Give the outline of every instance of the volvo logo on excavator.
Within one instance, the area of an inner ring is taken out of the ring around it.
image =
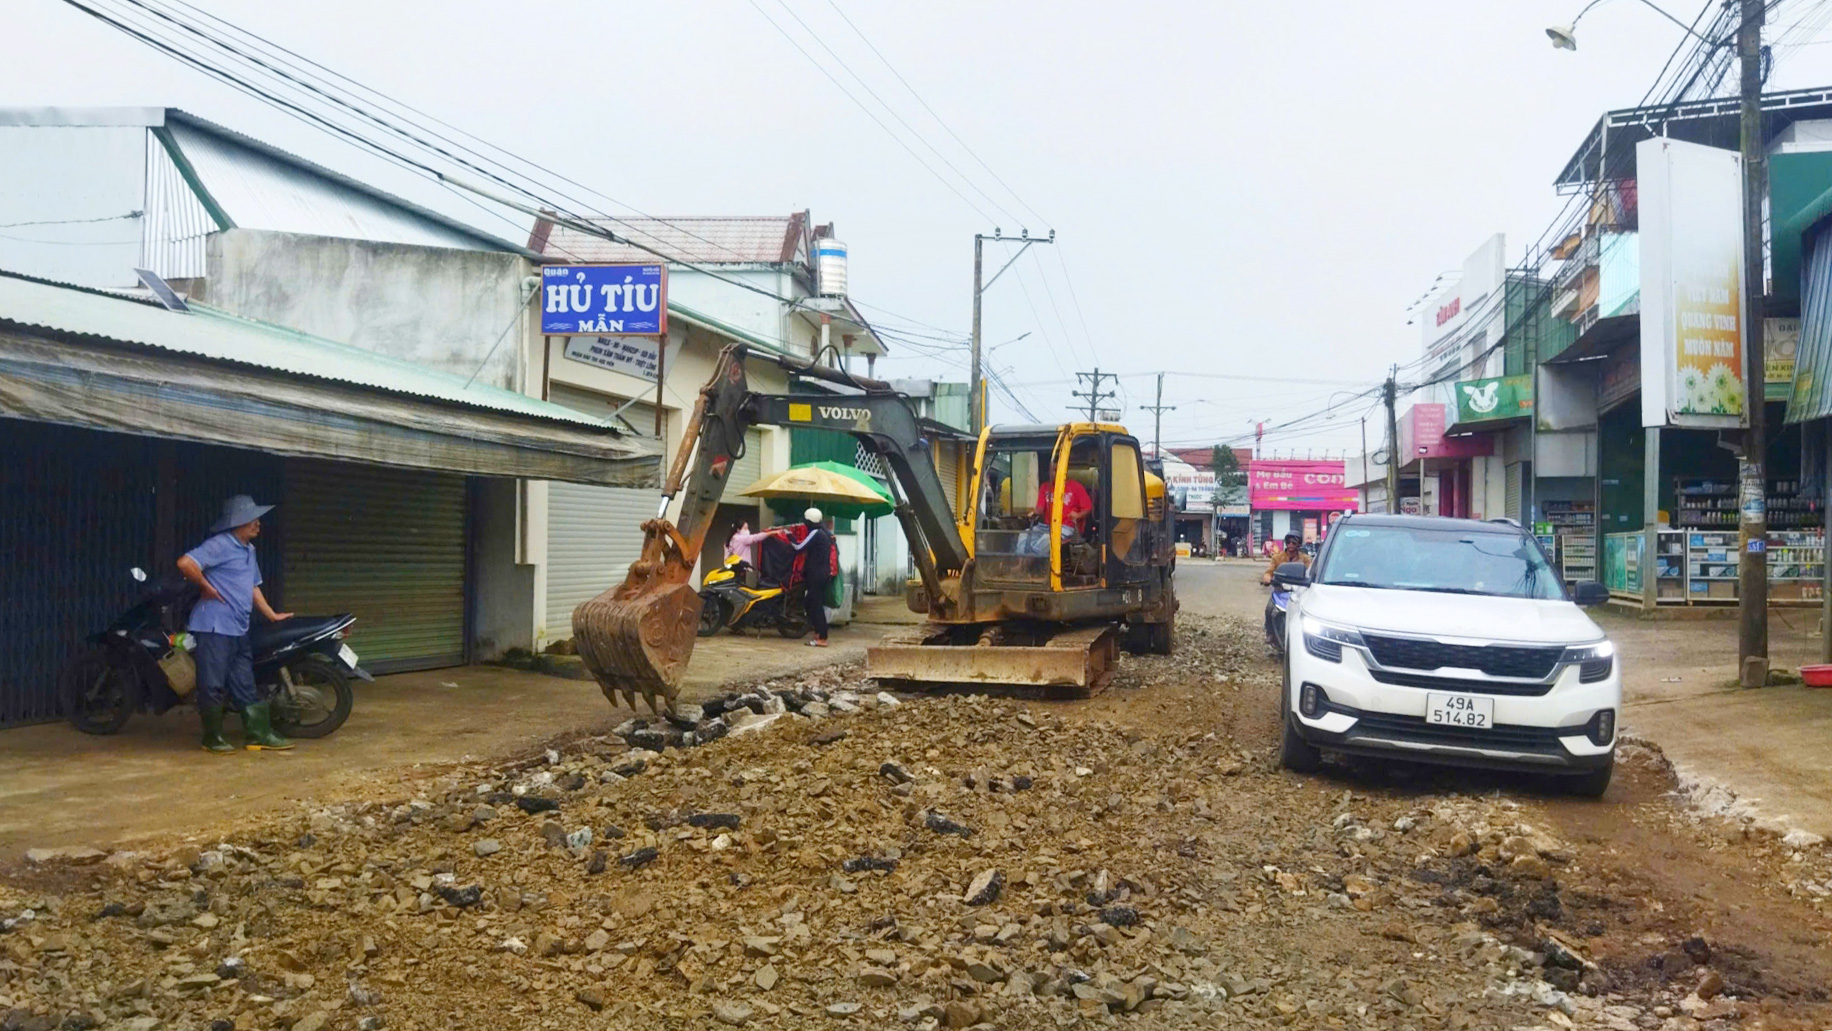
[[[871,416],[870,410],[865,408],[822,406],[817,406],[817,411],[820,417],[825,420],[836,420],[860,423],[869,423]]]

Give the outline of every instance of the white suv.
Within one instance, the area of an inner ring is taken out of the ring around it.
[[[1322,750],[1449,764],[1564,774],[1578,793],[1600,797],[1612,773],[1621,678],[1612,643],[1578,605],[1604,602],[1608,591],[1595,582],[1576,585],[1573,602],[1536,541],[1515,524],[1431,517],[1364,515],[1345,518],[1333,528],[1313,568],[1284,564],[1275,577],[1295,590],[1287,612],[1287,642],[1281,707],[1284,766],[1307,773],[1319,767]]]

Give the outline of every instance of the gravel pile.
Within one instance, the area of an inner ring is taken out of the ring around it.
[[[1128,659],[1115,689],[1095,702],[1050,704],[973,696],[891,697],[843,666],[757,686],[511,765],[456,770],[409,799],[321,808],[210,847],[157,855],[41,854],[39,868],[0,889],[0,1028],[187,1029],[806,1027],[1067,1027],[1086,1020],[1183,1027],[1641,1027],[1642,1010],[1602,996],[1603,978],[1563,919],[1560,883],[1575,854],[1497,797],[1367,797],[1345,782],[1283,774],[1267,749],[1241,745],[1236,720],[1266,720],[1272,702],[1255,625],[1216,623],[1184,628],[1177,657]],[[1722,983],[1699,988],[1700,1006],[1735,1007]]]

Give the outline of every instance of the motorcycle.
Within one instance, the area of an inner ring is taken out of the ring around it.
[[[721,568],[707,573],[700,592],[702,606],[698,635],[709,638],[724,629],[774,628],[783,638],[803,637],[808,631],[803,604],[803,588],[801,584],[786,588],[778,585],[759,585],[754,567],[740,556],[728,557]]]
[[[1287,645],[1286,622],[1287,611],[1292,591],[1276,582],[1270,584],[1270,595],[1265,612],[1265,630],[1268,648],[1278,657],[1284,657]]]
[[[199,592],[195,586],[174,577],[156,585],[101,631],[88,635],[85,648],[59,672],[59,693],[67,719],[79,730],[93,734],[118,733],[136,711],[159,714],[183,703],[194,688],[195,668],[188,653],[184,622]],[[373,682],[344,640],[356,618],[348,613],[331,616],[298,616],[276,623],[265,623],[250,629],[257,693],[271,704],[273,726],[286,737],[322,738],[343,725],[354,705],[350,676]],[[130,571],[136,582],[147,583],[148,575],[138,566]]]

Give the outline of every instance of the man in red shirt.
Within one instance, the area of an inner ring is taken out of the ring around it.
[[[1093,508],[1091,496],[1085,487],[1073,479],[1065,480],[1063,495],[1063,525],[1072,528],[1078,536],[1085,532],[1087,519]],[[1036,515],[1047,521],[1053,501],[1053,483],[1046,482],[1040,485],[1036,505]]]

